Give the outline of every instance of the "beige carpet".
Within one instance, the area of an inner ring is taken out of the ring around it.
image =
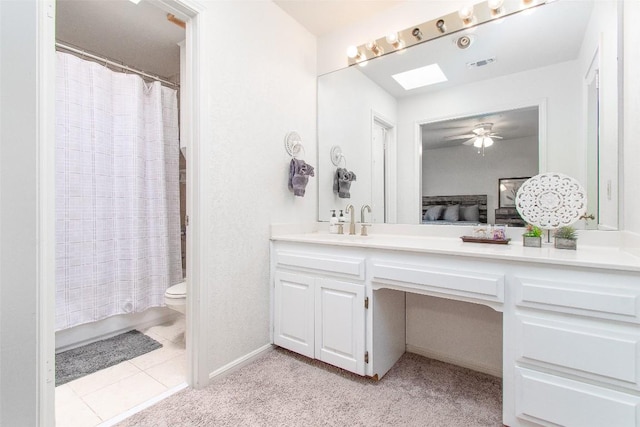
[[[278,348],[251,364],[201,390],[187,390],[178,393],[124,421],[119,426],[170,427],[189,426],[328,426],[501,426],[501,379],[408,353],[378,382],[357,376]]]

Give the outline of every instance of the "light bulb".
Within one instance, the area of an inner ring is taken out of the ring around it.
[[[357,47],[355,46],[349,46],[346,52],[348,57],[352,59],[354,59],[360,56],[360,52],[359,52]]]
[[[458,12],[459,18],[466,22],[471,20],[473,18],[474,10],[473,5],[466,5],[468,6],[463,6]]]
[[[504,2],[504,0],[488,0],[488,6],[491,10],[496,11],[501,8]]]
[[[366,48],[371,51],[374,55],[379,56],[383,54],[384,53],[383,49],[379,46],[377,45],[376,41],[371,41],[366,44]]]
[[[398,36],[397,32],[393,32],[395,33],[390,33],[390,34],[386,36],[386,41],[391,45],[396,45],[394,44],[398,43]]]
[[[484,137],[484,139],[483,143],[484,147],[489,147],[489,146],[493,145],[494,142],[492,138],[488,137]]]
[[[473,145],[478,148],[482,147],[482,137],[477,137],[475,140]]]

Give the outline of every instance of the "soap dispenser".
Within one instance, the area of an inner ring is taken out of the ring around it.
[[[343,223],[345,222],[345,218],[343,214],[343,210],[340,210],[340,213],[338,218],[338,222]]]
[[[338,222],[338,218],[336,216],[335,210],[331,210],[332,214],[330,218],[329,225],[329,232],[334,234],[338,232],[338,228],[337,226]]]

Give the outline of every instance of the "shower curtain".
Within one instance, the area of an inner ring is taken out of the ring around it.
[[[140,76],[114,72],[99,64],[57,52],[56,114],[56,331],[119,314],[141,312],[148,308],[163,305],[165,289],[182,280],[180,232],[178,110],[176,91],[162,86],[158,83],[145,83]]]

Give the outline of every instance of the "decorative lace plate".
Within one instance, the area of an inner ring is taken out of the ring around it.
[[[586,192],[579,182],[569,176],[559,173],[544,173],[535,176],[524,182],[517,192],[515,203],[517,211],[526,222],[544,229],[553,229],[573,224],[586,212],[587,206]]]

